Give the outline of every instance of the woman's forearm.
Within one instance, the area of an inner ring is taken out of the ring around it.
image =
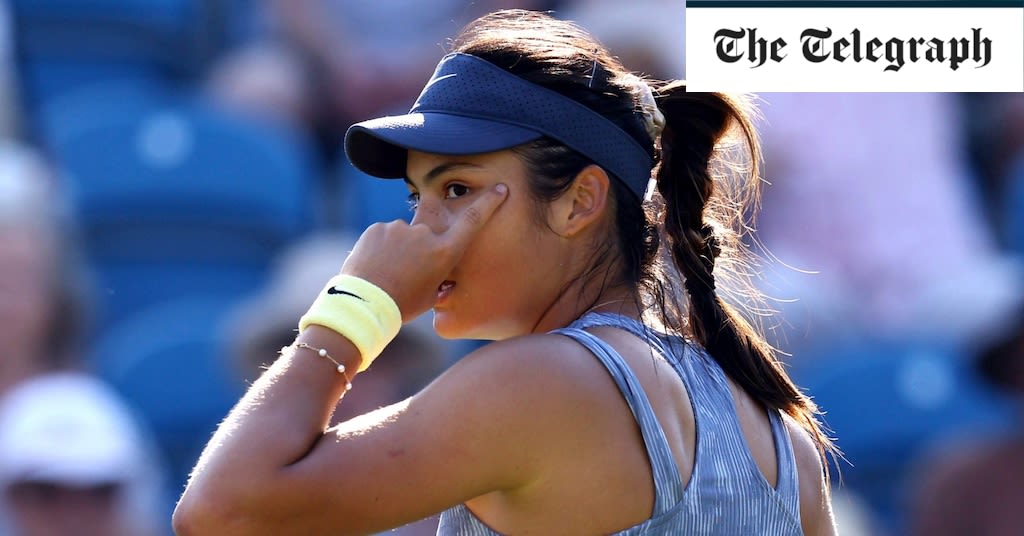
[[[297,341],[313,347],[326,349],[331,357],[347,366],[345,375],[339,373],[333,363],[307,348],[294,348],[285,352],[253,385],[222,423],[204,450],[192,474],[188,485],[175,511],[175,527],[180,533],[208,533],[203,529],[190,531],[187,527],[226,522],[227,518],[238,522],[238,513],[272,515],[281,513],[282,503],[273,491],[286,492],[281,485],[286,468],[306,456],[325,431],[338,401],[345,391],[346,378],[352,379],[359,367],[360,358],[357,350],[348,340],[325,327],[312,326],[302,332]]]
[[[409,433],[409,444],[420,444],[422,459],[437,459],[437,446],[423,440],[423,430],[433,427],[429,418],[405,420],[404,432],[390,427],[392,436],[365,443],[359,456],[353,456],[336,441],[322,441],[338,401],[360,367],[372,361],[400,330],[403,319],[413,319],[435,305],[439,287],[472,240],[505,199],[508,188],[503,183],[477,193],[461,217],[439,234],[427,225],[412,225],[399,220],[371,225],[359,238],[341,269],[301,319],[302,331],[297,341],[314,349],[293,346],[254,384],[221,425],[200,457],[174,515],[174,526],[179,535],[280,534],[309,527],[384,526],[396,521],[407,522],[432,512],[402,495],[408,488],[396,479],[393,485],[381,485],[376,474],[347,472],[346,486],[326,489],[325,472],[339,468],[333,461],[358,458],[374,461],[380,470],[382,445]],[[382,506],[375,498],[347,513],[366,514],[364,520],[324,516],[323,509],[347,502],[370,486],[378,486],[376,497],[392,494],[395,500]],[[472,481],[454,483],[450,496],[459,501],[466,495],[461,486],[480,487]],[[339,373],[333,361],[317,355],[323,348],[333,360],[344,365],[346,372]],[[404,462],[410,467],[422,467],[422,461],[411,454]],[[397,471],[406,472],[402,460],[387,460]]]

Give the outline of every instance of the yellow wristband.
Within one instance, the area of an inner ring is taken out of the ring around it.
[[[396,336],[402,325],[401,313],[396,303],[386,292],[369,281],[349,275],[337,275],[330,280],[307,312],[299,321],[300,332],[313,324],[329,328],[351,341],[361,354],[362,360],[358,372],[366,370],[373,361]]]

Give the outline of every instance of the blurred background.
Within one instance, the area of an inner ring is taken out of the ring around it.
[[[169,514],[205,441],[245,388],[293,337],[296,321],[368,223],[410,216],[401,181],[374,181],[351,168],[340,147],[346,126],[361,119],[407,111],[453,34],[483,12],[510,7],[550,10],[589,29],[633,70],[659,79],[684,78],[684,11],[682,1],[536,0],[8,0],[0,2],[0,535],[170,535]],[[760,96],[767,182],[756,238],[766,249],[760,285],[778,314],[764,322],[796,380],[817,400],[845,455],[833,472],[837,515],[842,534],[1020,534],[1024,529],[1024,443],[1020,436],[1021,396],[1024,386],[1024,280],[1019,264],[1024,248],[1024,94],[765,94]],[[409,325],[345,401],[340,419],[412,394],[472,346],[439,341],[426,320]],[[404,534],[433,534],[432,519],[399,530]]]

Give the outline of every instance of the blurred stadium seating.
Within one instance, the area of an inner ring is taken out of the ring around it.
[[[92,359],[99,374],[110,382],[139,412],[152,429],[168,463],[173,496],[177,497],[201,450],[221,419],[241,396],[244,387],[224,357],[225,343],[219,329],[224,315],[234,304],[233,300],[196,297],[184,297],[155,304],[108,329],[94,347]]]
[[[66,179],[72,206],[81,229],[84,248],[95,273],[102,302],[101,327],[150,304],[185,295],[241,297],[261,282],[271,258],[279,249],[315,226],[315,173],[306,142],[293,133],[228,115],[192,98],[113,85],[89,88],[56,100],[43,114],[52,134],[52,152]]]
[[[1012,423],[1012,406],[993,392],[975,373],[968,359],[953,349],[904,340],[898,342],[860,341],[803,356],[790,372],[795,381],[805,389],[825,413],[824,420],[837,438],[848,464],[840,461],[839,466],[843,487],[862,496],[878,515],[878,520],[894,534],[904,534],[908,485],[916,464],[943,441],[956,441],[966,436],[1000,432]]]
[[[375,222],[385,222],[399,219],[410,221],[413,215],[408,202],[409,191],[404,181],[399,179],[391,180],[383,180],[366,175],[353,167],[348,161],[343,159],[339,166],[339,188],[336,196],[338,200],[339,222],[343,227],[360,232]]]
[[[209,7],[218,3],[196,0],[12,0],[10,7],[15,31],[15,55],[21,78],[21,91],[24,103],[32,113],[51,98],[67,91],[99,82],[118,80],[184,81],[197,75],[214,51],[215,22]]]
[[[1006,178],[1006,188],[1007,194],[1003,201],[1003,220],[1008,246],[1017,256],[1024,256],[1024,152],[1017,157]]]
[[[229,370],[219,330],[222,316],[242,298],[260,287],[277,252],[317,226],[316,203],[317,176],[307,141],[293,132],[224,112],[195,97],[175,92],[159,84],[123,80],[85,86],[53,98],[41,109],[40,124],[45,125],[51,153],[66,184],[84,252],[95,279],[99,299],[96,335],[89,362],[137,408],[152,428],[168,460],[175,497],[206,440],[243,391],[235,371]]]

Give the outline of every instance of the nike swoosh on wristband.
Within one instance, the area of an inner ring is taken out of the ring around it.
[[[328,294],[337,295],[346,295],[354,297],[363,301],[367,301],[366,299],[353,293],[343,290],[338,289],[335,287],[330,287],[327,291]]]

